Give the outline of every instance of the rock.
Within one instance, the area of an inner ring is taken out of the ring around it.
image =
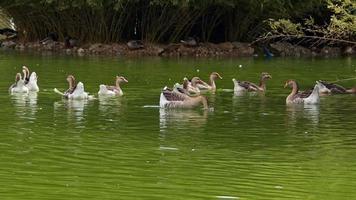
[[[77,51],[78,54],[83,55],[85,52],[86,51],[82,48],[79,48]]]
[[[232,51],[234,49],[234,45],[230,42],[223,42],[225,43],[220,43],[217,45],[220,50],[227,51]]]
[[[8,41],[6,41],[2,42],[1,46],[6,49],[9,48],[15,48],[16,44],[14,41],[10,40]]]
[[[343,53],[345,55],[351,55],[355,53],[355,52],[351,46],[346,46],[345,48],[344,46]]]
[[[323,56],[331,56],[333,57],[341,55],[341,49],[337,47],[325,47],[321,49],[320,54]]]
[[[311,50],[297,45],[293,45],[289,43],[285,42],[277,42],[272,44],[271,43],[271,47],[278,52],[280,56],[298,56],[296,57],[303,56],[311,56],[312,54]]]
[[[234,42],[232,43],[233,45],[236,52],[237,50],[238,55],[243,56],[253,56],[255,52],[254,48],[249,45],[251,44],[247,43]]]

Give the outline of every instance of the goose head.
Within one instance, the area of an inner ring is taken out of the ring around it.
[[[269,73],[265,72],[262,72],[261,75],[261,80],[265,80],[272,79],[272,77]]]
[[[287,80],[285,83],[284,88],[291,87],[293,87],[294,84],[297,84],[295,80]]]
[[[21,67],[23,68],[23,72],[25,69],[26,73],[26,77],[23,78],[29,78],[30,74],[29,68],[26,66]]]
[[[125,77],[121,76],[117,75],[119,76],[116,76],[116,82],[119,83],[128,83],[128,81]]]
[[[210,79],[216,80],[217,78],[221,79],[223,78],[219,75],[220,74],[216,72],[212,72],[210,76],[212,78]]]
[[[184,77],[183,80],[183,88],[186,89],[188,88],[189,81],[188,78]]]
[[[197,83],[201,83],[201,79],[198,77],[193,77],[191,80],[192,87],[193,85],[194,87]]]

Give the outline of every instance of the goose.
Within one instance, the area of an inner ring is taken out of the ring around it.
[[[17,73],[15,79],[15,83],[10,86],[9,91],[11,93],[28,93],[29,91],[27,87],[25,86],[25,82],[20,73]]]
[[[356,87],[350,88],[351,89],[346,89],[346,88],[340,85],[334,83],[330,83],[326,81],[319,80],[318,82],[319,82],[321,86],[319,90],[319,93],[324,94],[355,94],[356,92]]]
[[[183,82],[182,84],[176,83],[175,84],[173,87],[173,91],[184,94],[189,96],[193,96],[188,92],[188,87],[189,81],[186,77],[185,79],[184,77]]]
[[[180,41],[182,44],[188,47],[194,47],[198,46],[198,44],[197,40],[193,37],[189,37],[185,39]]]
[[[136,50],[144,48],[144,45],[142,41],[138,40],[132,40],[128,42],[127,41],[127,45],[129,49],[130,50]]]
[[[98,95],[106,95],[113,96],[117,95],[118,96],[122,96],[123,94],[123,92],[120,86],[121,83],[126,83],[128,82],[126,78],[122,76],[116,76],[115,86],[110,86],[102,84],[99,86],[99,90]]]
[[[319,97],[319,86],[320,84],[317,80],[316,84],[311,92],[309,91],[303,92],[299,92],[299,87],[296,81],[294,80],[289,80],[285,83],[284,87],[292,87],[292,92],[287,96],[286,100],[286,104],[318,104],[320,100]]]
[[[200,90],[198,86],[198,84],[202,84],[202,82],[200,78],[198,77],[193,77],[189,83],[189,80],[186,77],[182,80],[186,81],[188,80],[188,83],[186,87],[187,87],[187,91],[192,95],[196,95],[200,94]]]
[[[166,87],[164,87],[161,93],[160,98],[160,107],[163,108],[193,108],[198,106],[202,104],[204,109],[208,109],[208,105],[207,100],[204,96],[199,95],[199,96],[192,97],[182,93],[178,92],[177,92]]]
[[[265,72],[263,72],[262,71],[259,85],[257,85],[251,82],[247,81],[241,81],[234,79],[236,78],[232,79],[232,80],[234,84],[234,92],[251,91],[265,92],[266,90],[266,82],[267,80],[272,78],[272,77],[269,73]]]
[[[65,98],[70,99],[80,100],[84,99],[88,99],[89,97],[88,93],[84,91],[84,84],[81,82],[79,82],[76,86],[75,82],[76,83],[75,79],[73,75],[68,75],[67,79],[66,79],[69,85],[69,88],[64,93],[60,92],[57,88],[54,88],[54,92],[61,95]]]
[[[208,91],[215,92],[216,90],[216,86],[215,81],[217,78],[221,79],[223,78],[219,75],[220,74],[216,72],[212,72],[209,77],[209,84],[201,80],[200,83],[197,84],[197,86],[200,90],[201,92],[204,91]]]
[[[23,66],[23,71],[25,79],[25,86],[30,90],[28,91],[34,92],[38,92],[39,90],[39,86],[38,88],[37,81],[38,77],[36,73],[37,72],[32,72],[30,76],[30,72],[28,68],[29,67]]]

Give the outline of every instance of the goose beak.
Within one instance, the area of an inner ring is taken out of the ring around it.
[[[286,82],[284,86],[284,88],[288,87],[288,83]]]

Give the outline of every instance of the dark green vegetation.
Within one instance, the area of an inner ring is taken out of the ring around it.
[[[67,35],[78,38],[84,42],[117,42],[135,39],[141,39],[146,41],[163,43],[176,42],[191,35],[205,42],[242,41],[253,41],[258,37],[272,30],[276,30],[276,25],[271,25],[270,20],[288,19],[292,23],[304,23],[305,19],[312,20],[315,27],[332,25],[335,29],[328,35],[324,34],[320,36],[334,36],[334,30],[344,39],[355,39],[355,4],[349,0],[340,1],[336,0],[232,0],[40,0],[2,0],[0,6],[5,14],[12,19],[24,39],[32,41],[45,37],[50,32],[58,32],[62,39]],[[346,19],[340,17],[345,11],[350,18]],[[342,33],[349,28],[346,34]]]

